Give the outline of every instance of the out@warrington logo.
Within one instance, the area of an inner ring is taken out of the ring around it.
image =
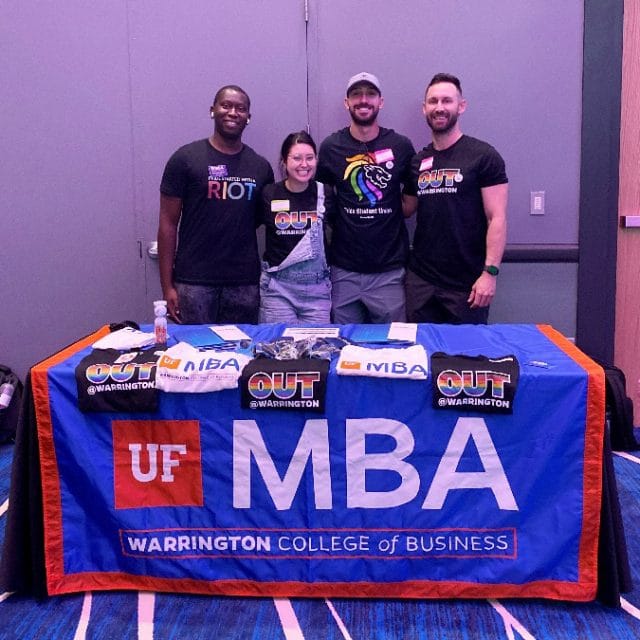
[[[271,396],[281,400],[290,400],[299,391],[301,399],[312,399],[314,395],[314,384],[320,381],[320,373],[316,371],[307,372],[256,372],[249,378],[248,389],[251,396],[259,400],[264,400]]]
[[[493,371],[476,371],[470,370],[456,371],[450,369],[441,372],[437,377],[437,388],[445,397],[455,397],[461,394],[471,397],[481,397],[490,393],[493,398],[501,399],[505,398],[505,385],[511,382],[511,378],[509,374]]]
[[[198,420],[112,420],[113,441],[115,504],[116,509],[168,506],[203,506],[203,499],[200,436],[200,426]]]
[[[274,220],[275,225],[278,230],[286,230],[290,229],[299,230],[303,230],[307,228],[309,224],[317,223],[318,219],[318,213],[315,211],[281,211],[276,214]]]
[[[519,379],[519,364],[515,355],[507,355],[491,358],[483,355],[471,356],[461,354],[453,355],[437,351],[431,357],[433,408],[508,414],[513,413],[513,406]]]
[[[251,362],[243,369],[241,384],[241,404],[244,409],[276,409],[324,411],[329,360],[313,359],[303,359],[284,361],[265,359],[258,359]]]
[[[118,383],[123,383],[128,382],[135,378],[138,381],[151,381],[153,370],[156,365],[156,361],[151,361],[144,363],[138,363],[132,362],[112,364],[108,363],[100,364],[93,364],[87,367],[85,374],[87,380],[94,385],[99,385],[111,382]]]
[[[455,183],[462,182],[463,176],[457,168],[451,169],[444,168],[442,169],[435,169],[431,171],[426,171],[420,174],[418,180],[418,188],[422,190],[428,188],[453,187]]]

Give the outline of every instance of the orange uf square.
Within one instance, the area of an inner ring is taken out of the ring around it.
[[[199,420],[112,420],[115,509],[170,506],[203,506],[202,473]]]
[[[158,366],[164,367],[168,369],[177,369],[181,361],[180,359],[174,359],[167,355],[163,355],[159,361]]]

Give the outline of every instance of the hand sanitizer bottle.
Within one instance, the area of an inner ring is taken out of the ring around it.
[[[155,314],[154,327],[156,345],[157,344],[165,345],[167,341],[167,302],[164,300],[154,301],[154,316]]]

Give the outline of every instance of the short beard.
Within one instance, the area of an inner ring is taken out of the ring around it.
[[[453,129],[457,123],[458,117],[457,115],[453,115],[449,117],[447,124],[444,128],[436,128],[433,126],[429,117],[426,117],[427,124],[433,132],[439,134],[443,133],[447,133]]]
[[[363,126],[370,126],[376,122],[379,110],[373,110],[371,116],[365,119],[361,118],[355,113],[355,109],[349,109],[350,114],[353,121],[356,125]]]

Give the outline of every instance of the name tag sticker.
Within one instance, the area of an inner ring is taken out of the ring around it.
[[[386,162],[393,161],[394,157],[393,150],[389,148],[374,152],[374,157],[377,164],[382,164]]]
[[[429,170],[432,168],[434,159],[432,155],[431,157],[429,157],[425,158],[421,161],[419,170],[422,171]]]
[[[290,207],[290,200],[273,200],[271,203],[271,212],[289,211]]]
[[[208,175],[210,179],[221,178],[228,177],[228,172],[227,167],[224,163],[219,165],[208,165]]]

